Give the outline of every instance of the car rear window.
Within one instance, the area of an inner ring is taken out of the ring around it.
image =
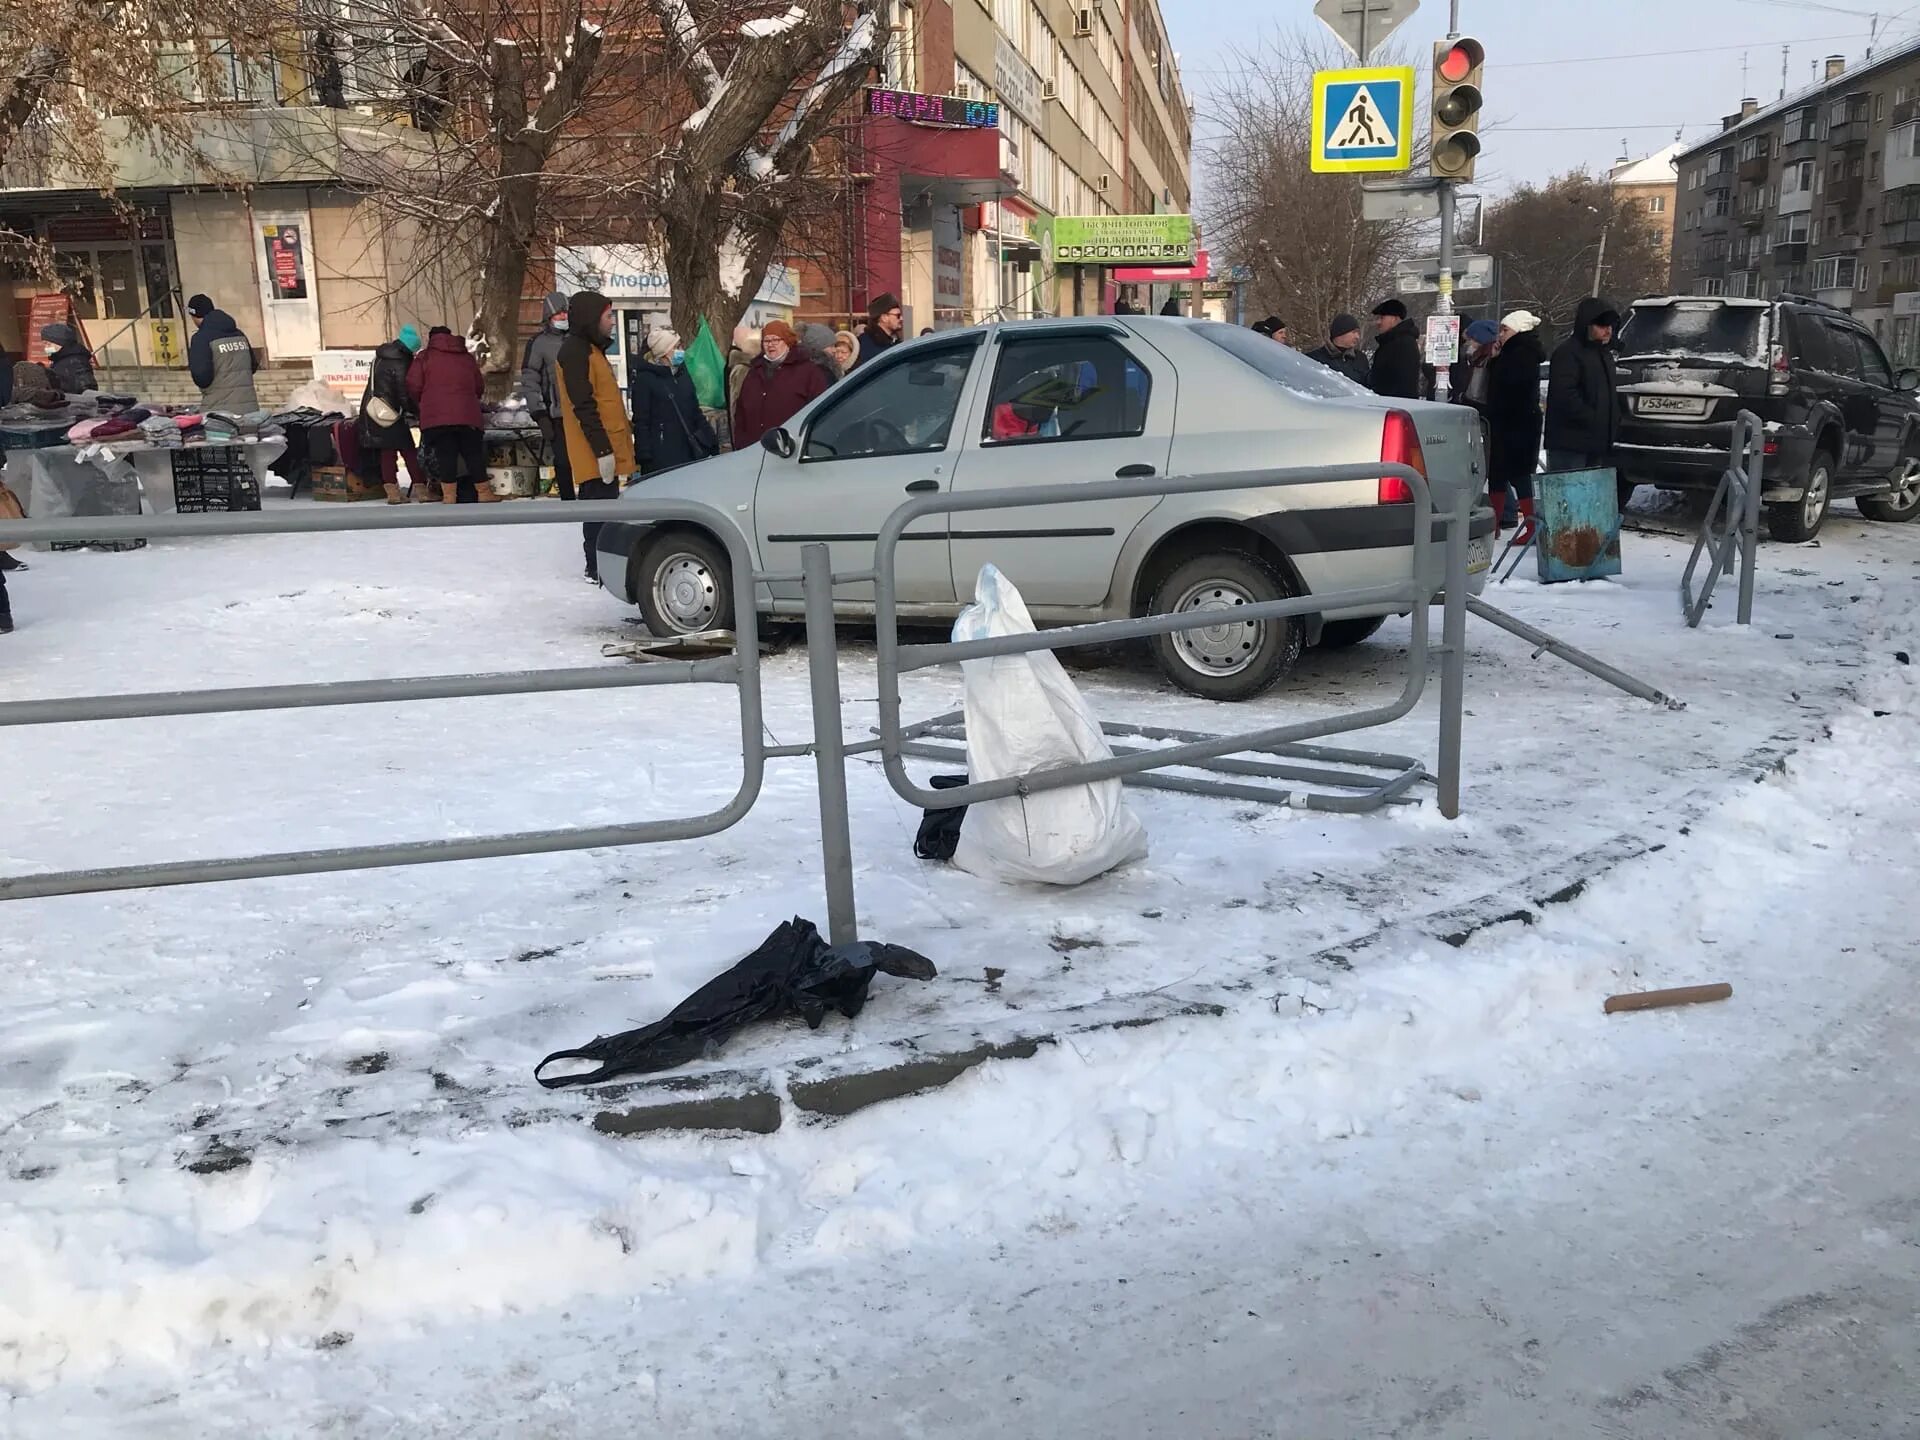
[[[1314,398],[1338,399],[1372,395],[1369,391],[1287,345],[1240,327],[1212,321],[1195,323],[1193,332],[1291,391]]]
[[[1763,363],[1766,340],[1765,306],[1730,306],[1713,301],[1685,302],[1636,308],[1621,331],[1619,353],[1624,358],[1694,358],[1726,363]]]

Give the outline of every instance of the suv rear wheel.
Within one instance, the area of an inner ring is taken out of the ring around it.
[[[1220,612],[1219,624],[1154,637],[1150,643],[1157,663],[1170,681],[1190,694],[1221,701],[1241,701],[1262,693],[1292,671],[1305,645],[1305,623],[1301,616],[1253,622],[1235,621],[1230,613],[1238,607],[1290,597],[1298,593],[1285,576],[1253,554],[1225,551],[1199,554],[1177,565],[1158,585],[1149,605],[1150,613]]]
[[[1910,448],[1905,452],[1890,479],[1890,489],[1885,495],[1860,497],[1856,502],[1859,511],[1868,520],[1884,522],[1907,522],[1920,515],[1920,455]]]
[[[1814,538],[1826,519],[1832,499],[1832,479],[1835,461],[1826,451],[1817,451],[1809,465],[1803,498],[1797,501],[1767,505],[1766,510],[1769,529],[1773,539],[1784,542],[1804,542]]]

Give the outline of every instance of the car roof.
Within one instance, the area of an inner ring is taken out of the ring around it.
[[[1693,303],[1713,303],[1732,308],[1766,309],[1771,307],[1776,301],[1758,298],[1676,294],[1670,295],[1644,297],[1632,302],[1630,307],[1635,309],[1648,307],[1667,306],[1682,302]]]

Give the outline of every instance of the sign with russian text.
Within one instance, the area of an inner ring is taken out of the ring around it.
[[[1194,235],[1191,215],[1181,214],[1154,215],[1057,216],[1052,219],[1041,234],[1042,225],[1035,221],[1036,236],[1054,264],[1081,264],[1143,266],[1193,263]]]
[[[997,128],[999,124],[999,107],[997,103],[971,100],[956,96],[927,94],[871,87],[867,91],[867,111],[870,116],[897,118],[913,122],[962,128]]]

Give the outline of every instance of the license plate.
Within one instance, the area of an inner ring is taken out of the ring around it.
[[[1643,414],[1657,414],[1683,416],[1702,416],[1706,413],[1708,401],[1705,397],[1695,397],[1672,395],[1642,395],[1637,398],[1637,412]]]
[[[1470,576],[1489,570],[1492,562],[1492,543],[1490,539],[1484,538],[1469,539],[1467,550],[1467,568]]]

